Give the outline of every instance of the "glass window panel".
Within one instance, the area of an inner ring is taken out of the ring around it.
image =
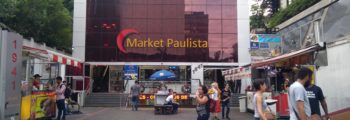
[[[133,6],[135,5],[129,4],[125,4],[127,5],[122,5],[118,6],[121,8],[119,9],[121,13],[121,18],[133,18],[134,17]],[[102,10],[101,12],[103,13]]]
[[[185,5],[189,5],[192,4],[192,0],[184,0],[185,4]]]
[[[148,4],[154,4],[161,5],[163,2],[163,0],[148,0]],[[145,0],[145,1],[146,1],[147,0]]]
[[[223,20],[223,27],[224,25],[223,29],[223,33],[237,33],[237,21],[235,20]]]
[[[222,33],[222,24],[221,20],[209,20],[209,33]]]
[[[135,0],[120,0],[120,4],[130,4],[134,3]]]
[[[206,5],[207,1],[205,0],[192,0],[192,4],[195,5]]]
[[[236,5],[237,4],[237,0],[222,0],[222,5]]]
[[[192,12],[202,12],[207,13],[207,7],[204,5],[193,5],[192,8]]]
[[[177,11],[176,5],[162,5],[162,10],[163,18],[167,19],[170,18],[179,18],[175,16]]]
[[[222,34],[209,34],[208,37],[208,39],[209,37],[208,42],[209,40],[208,45],[210,48],[216,47],[220,48],[218,47],[222,47]]]
[[[185,5],[185,9],[184,7],[185,11],[186,12],[192,12],[192,6],[190,5]]]
[[[222,11],[223,15],[223,19],[237,19],[237,13],[236,6],[222,6],[223,12]]]
[[[215,46],[214,48],[212,47],[210,48],[209,49],[209,61],[212,62],[217,62],[221,61],[221,60],[223,56],[222,57],[223,53],[223,49],[220,47],[216,48]]]
[[[181,27],[179,26],[184,26],[184,24],[180,25],[178,24],[177,20],[176,20],[168,19],[170,20],[166,20],[162,21],[164,22],[162,26],[163,32],[166,33],[175,33],[179,31],[178,28],[183,28],[185,27]]]
[[[134,4],[140,4],[144,5],[147,4],[148,0],[134,0],[134,2],[133,0]],[[115,1],[116,1],[117,0],[115,0]]]
[[[222,0],[207,0],[207,4],[210,5],[221,5],[222,4]],[[204,1],[206,0],[202,0]]]
[[[238,62],[238,54],[237,49],[229,48],[223,48],[222,58],[222,62]]]
[[[151,19],[153,20],[149,20],[147,21],[148,25],[148,32],[151,33],[161,33],[162,32],[162,28],[163,22],[161,19]]]
[[[148,17],[147,14],[148,9],[147,11],[147,5],[135,5],[134,8],[134,12],[133,10],[134,14],[133,14],[135,18],[147,18]]]
[[[234,47],[235,44],[237,44],[237,34],[223,34],[223,47]]]
[[[176,5],[176,13],[172,13],[175,14],[175,18],[184,19],[185,11],[185,5]]]
[[[222,17],[222,10],[221,6],[211,5],[213,6],[207,6],[207,12],[209,16],[209,19],[221,19]]]
[[[162,18],[162,10],[161,12],[162,8],[162,5],[148,5],[148,18]]]

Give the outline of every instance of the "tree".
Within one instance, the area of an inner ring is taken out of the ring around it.
[[[41,43],[45,43],[51,47],[55,47],[61,50],[71,51],[72,31],[72,18],[69,12],[63,3],[63,0],[17,0],[19,1],[13,0],[5,0],[7,1],[16,3],[14,5],[15,9],[13,13],[10,13],[10,15],[5,15],[8,17],[2,17],[1,22],[2,22],[26,38],[33,37],[35,41]],[[0,11],[0,14],[3,15],[5,11]],[[14,17],[10,17],[13,15]]]
[[[16,10],[16,1],[14,0],[2,0],[0,3],[0,21],[1,21],[12,18],[16,15],[14,15]]]
[[[251,11],[252,15],[250,17],[250,28],[252,29],[261,28],[265,28],[266,30],[267,26],[266,24],[269,17],[271,17],[274,12],[277,12],[278,6],[276,6],[278,2],[278,0],[252,0],[256,3],[251,6]]]

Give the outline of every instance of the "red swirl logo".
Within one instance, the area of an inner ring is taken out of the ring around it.
[[[126,29],[121,31],[117,37],[116,39],[116,43],[119,50],[124,53],[127,53],[126,49],[124,47],[124,42],[127,37],[134,34],[138,34],[138,31],[134,29],[130,28],[132,29]]]

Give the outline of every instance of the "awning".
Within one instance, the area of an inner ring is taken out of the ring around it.
[[[52,62],[58,62],[63,64],[70,65],[77,67],[81,67],[81,60],[76,59],[67,55],[62,54],[54,51],[42,49],[30,47],[28,46],[24,46],[22,47],[24,52],[28,52],[32,54],[37,56],[38,57],[42,58],[44,57]]]
[[[265,60],[251,63],[252,67],[259,67],[272,64],[278,62],[282,60],[288,59],[298,56],[308,53],[315,51],[321,48],[320,47],[319,45],[316,45],[303,49],[293,52],[272,58]]]
[[[78,67],[81,67],[81,60],[79,60],[69,56],[56,52],[49,50],[47,50],[47,51],[49,55],[50,60],[52,60],[54,62],[58,62],[63,64],[70,65]]]

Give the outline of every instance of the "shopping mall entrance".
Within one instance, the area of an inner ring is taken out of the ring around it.
[[[169,66],[163,65],[165,66],[155,65],[152,66],[148,65],[139,65],[141,66],[133,65],[110,65],[108,66],[91,66],[92,68],[92,77],[94,80],[92,88],[92,92],[98,93],[102,92],[107,93],[122,93],[127,89],[125,88],[130,84],[128,80],[138,80],[144,83],[148,83],[159,82],[158,80],[152,80],[150,79],[153,74],[158,71],[163,70],[169,71],[175,74],[175,77],[170,80],[166,80],[166,81],[179,82],[189,82],[191,78],[191,67],[189,66]]]

